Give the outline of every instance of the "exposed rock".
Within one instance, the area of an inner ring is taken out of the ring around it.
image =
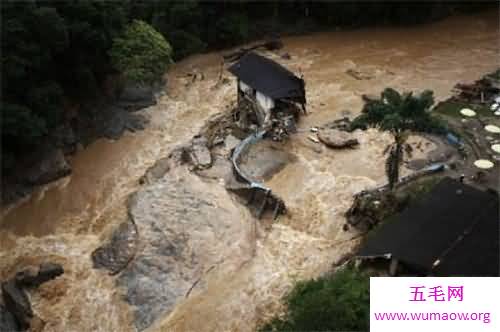
[[[41,284],[56,278],[64,273],[64,269],[63,268],[60,264],[48,262],[46,263],[42,263],[39,270],[38,275],[35,286],[37,286]]]
[[[350,131],[351,122],[349,118],[347,117],[342,117],[344,118],[337,119],[331,122],[327,123],[322,126],[322,128],[333,129],[337,129],[343,131]],[[343,113],[346,112],[350,112],[344,110]]]
[[[171,170],[171,175],[163,178],[137,192],[129,202],[129,213],[137,225],[140,236],[140,248],[135,257],[118,277],[118,284],[126,289],[126,300],[134,307],[135,323],[137,330],[143,330],[159,317],[165,317],[174,307],[179,300],[185,298],[195,284],[197,289],[205,287],[203,277],[207,270],[212,269],[222,262],[234,259],[239,260],[249,254],[248,242],[250,229],[250,223],[241,216],[241,208],[237,203],[230,199],[224,188],[205,181],[195,176],[188,176],[187,170],[182,167]]]
[[[105,109],[99,110],[99,114],[96,115],[97,120],[92,120],[95,124],[95,133],[92,134],[93,137],[105,137],[111,139],[117,139],[123,135],[124,131],[128,130],[132,132],[144,129],[149,120],[144,114],[138,113],[133,113],[129,112],[123,108],[114,105]]]
[[[353,134],[335,129],[321,129],[318,133],[319,140],[327,146],[334,149],[351,148],[359,144],[358,140],[351,135]]]
[[[208,147],[208,142],[206,138],[202,136],[198,136],[193,139],[191,149],[191,160],[196,170],[197,169],[201,169],[210,167],[212,163],[212,159],[210,151]]]
[[[275,174],[284,168],[287,164],[295,159],[294,155],[293,155],[281,148],[283,146],[279,143],[275,143],[268,140],[263,140],[249,146],[248,150],[241,157],[239,165],[241,170],[250,177],[258,181],[263,181],[271,178]]]
[[[19,287],[29,287],[33,286],[37,284],[38,273],[38,269],[32,268],[34,267],[30,267],[28,268],[16,273],[15,277],[16,283]]]
[[[142,184],[147,183],[151,183],[163,177],[170,169],[170,159],[169,157],[165,157],[156,161],[152,167],[148,168],[148,169],[143,177],[141,177],[140,182]]]
[[[3,300],[5,307],[0,307],[0,327],[9,325],[12,325],[12,316],[18,328],[14,330],[25,330],[29,328],[32,322],[36,324],[34,331],[41,330],[44,324],[41,319],[32,320],[34,316],[28,296],[24,289],[27,287],[37,287],[45,282],[53,279],[65,272],[60,264],[50,263],[41,263],[38,270],[31,268],[26,269],[17,273],[14,277],[2,283],[1,285]]]
[[[44,283],[53,279],[65,273],[63,267],[59,264],[49,262],[40,264],[38,271],[32,268],[26,269],[17,273],[15,277],[16,284],[20,287],[37,287]]]
[[[15,318],[4,306],[0,304],[0,331],[5,332],[18,331],[21,329],[20,328],[17,323]]]
[[[138,233],[136,227],[132,221],[128,220],[119,225],[119,226],[113,233],[111,237],[107,242],[107,243],[95,250],[92,254],[92,258],[95,268],[104,268],[109,270],[111,275],[117,274],[124,269],[134,256],[137,249],[138,239]]]
[[[241,141],[241,140],[237,138],[230,134],[231,135],[226,136],[225,140],[224,141],[225,148],[230,151],[232,151]]]
[[[16,285],[16,281],[13,279],[10,280],[1,284],[3,298],[6,309],[14,316],[18,325],[21,330],[24,330],[28,329],[30,325],[30,321],[33,317],[33,313],[29,299],[27,295],[24,290]]]
[[[196,173],[200,176],[205,178],[214,179],[226,179],[228,175],[232,175],[232,165],[229,159],[220,156],[216,156],[213,162],[211,167],[207,169],[198,170]]]
[[[32,185],[42,185],[68,175],[71,173],[71,167],[67,162],[61,149],[47,148],[41,154],[43,157],[26,172],[25,179],[26,183]]]
[[[154,88],[150,86],[138,85],[134,84],[130,84],[125,86],[119,97],[118,105],[128,111],[134,111],[151,106],[155,104],[155,99],[153,89]]]

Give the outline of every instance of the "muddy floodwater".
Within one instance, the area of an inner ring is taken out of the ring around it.
[[[167,74],[168,82],[157,105],[143,111],[150,119],[150,125],[143,131],[126,135],[115,141],[100,139],[76,154],[71,161],[73,175],[41,188],[25,200],[3,211],[0,226],[0,279],[5,279],[20,268],[46,261],[60,262],[65,268],[64,275],[30,293],[35,313],[45,322],[44,331],[168,331],[253,331],[258,323],[281,310],[280,300],[295,281],[318,276],[329,270],[353,250],[359,240],[354,232],[342,230],[345,212],[352,202],[352,194],[385,183],[383,150],[392,141],[389,135],[372,130],[354,132],[361,145],[354,150],[334,151],[308,139],[309,129],[344,116],[355,116],[362,107],[361,94],[377,94],[387,86],[405,90],[433,89],[437,100],[448,98],[456,82],[472,81],[498,67],[498,14],[494,13],[450,18],[433,24],[401,28],[384,28],[318,33],[304,36],[284,38],[284,49],[267,55],[305,78],[309,114],[301,119],[298,133],[281,146],[292,158],[271,177],[266,178],[265,183],[286,202],[288,213],[272,223],[260,224],[236,198],[224,189],[223,179],[200,177],[183,167],[171,170],[156,182],[140,185],[139,180],[155,162],[196,135],[209,118],[229,108],[236,100],[235,80],[225,71],[220,81],[221,59],[219,52],[194,56],[172,66]],[[105,270],[93,268],[91,255],[130,214],[139,226],[138,253],[125,272],[112,276]],[[433,143],[414,137],[412,141],[421,143],[417,154],[431,150]],[[194,83],[188,73],[202,73]],[[132,206],[127,207],[131,194],[136,198]],[[282,53],[290,53],[291,59],[280,58]],[[170,248],[163,248],[163,241],[169,241]],[[358,79],[347,72],[357,73]]]

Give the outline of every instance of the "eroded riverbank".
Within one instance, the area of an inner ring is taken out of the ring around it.
[[[1,223],[0,278],[4,279],[18,268],[48,260],[62,263],[66,274],[32,294],[34,310],[46,323],[45,331],[124,331],[147,328],[152,331],[170,329],[203,331],[226,330],[251,331],[259,321],[274,314],[280,307],[280,299],[296,280],[314,277],[328,270],[350,252],[357,242],[355,233],[342,231],[343,214],[350,206],[353,193],[384,183],[384,148],[391,140],[390,136],[373,130],[355,133],[360,143],[357,149],[339,152],[328,150],[308,140],[306,134],[310,127],[320,125],[347,114],[354,115],[361,111],[361,94],[377,94],[386,86],[409,90],[433,89],[438,100],[448,97],[454,84],[459,81],[471,81],[497,67],[498,48],[497,16],[488,15],[451,18],[435,24],[401,29],[382,29],[324,33],[284,39],[285,48],[277,54],[265,54],[305,77],[309,115],[300,119],[299,132],[282,147],[294,157],[265,183],[286,201],[289,213],[273,223],[260,223],[224,189],[223,177],[200,178],[183,166],[172,169],[161,179],[141,186],[139,180],[149,167],[179,146],[186,144],[212,116],[230,107],[236,98],[233,78],[226,72],[219,81],[221,58],[216,54],[194,56],[174,66],[168,73],[169,84],[158,104],[146,110],[152,124],[142,132],[127,134],[118,141],[99,140],[76,155],[72,162],[73,174],[68,178],[41,189],[24,203],[6,213]],[[127,201],[136,190],[139,198],[132,208],[132,215],[144,228],[139,228],[140,243],[135,263],[129,265],[130,270],[116,276],[92,268],[91,253],[103,244],[116,227],[128,218]],[[291,60],[280,59],[280,53],[290,53]],[[141,310],[155,314],[145,318],[139,315]],[[187,73],[203,73],[194,80]],[[349,71],[363,74],[356,79]]]

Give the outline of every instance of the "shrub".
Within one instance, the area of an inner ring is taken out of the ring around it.
[[[369,280],[368,276],[352,268],[345,268],[331,276],[298,283],[286,298],[288,309],[283,318],[275,318],[263,326],[259,331],[367,331],[369,327]]]

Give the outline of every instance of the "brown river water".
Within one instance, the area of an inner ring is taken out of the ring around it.
[[[175,183],[201,195],[206,194],[212,205],[221,210],[221,229],[217,229],[217,212],[210,226],[215,235],[196,234],[197,240],[190,245],[196,248],[213,248],[217,259],[198,251],[200,287],[195,287],[189,296],[180,298],[148,327],[147,331],[253,331],[259,322],[281,310],[280,299],[292,286],[295,281],[315,277],[327,271],[358,244],[355,233],[342,231],[343,215],[351,203],[353,193],[384,183],[384,149],[391,140],[390,136],[373,130],[355,132],[360,142],[360,149],[334,152],[308,140],[309,128],[346,115],[356,115],[362,107],[361,94],[377,94],[387,86],[408,90],[432,89],[438,101],[449,97],[454,83],[474,80],[498,67],[498,12],[478,15],[454,17],[433,24],[401,28],[386,28],[318,33],[304,36],[284,38],[284,48],[280,53],[289,52],[291,59],[285,60],[272,53],[266,54],[305,77],[309,116],[302,118],[299,128],[301,132],[290,139],[283,148],[295,155],[295,160],[266,182],[285,202],[290,212],[273,224],[261,225],[216,181],[208,182],[181,168],[166,174]],[[134,331],[134,308],[123,299],[124,289],[115,283],[116,277],[92,268],[91,254],[127,215],[126,201],[129,195],[140,189],[139,179],[149,167],[176,147],[189,141],[211,116],[224,110],[236,100],[234,79],[225,71],[229,84],[216,84],[220,71],[220,53],[193,56],[174,65],[167,73],[168,83],[157,105],[145,110],[152,123],[144,131],[126,135],[115,141],[100,139],[75,155],[71,161],[73,172],[71,176],[41,188],[27,199],[3,211],[0,226],[0,280],[22,267],[48,260],[62,263],[66,271],[63,276],[30,293],[35,313],[46,322],[44,331]],[[143,201],[144,214],[168,215],[172,206],[162,205],[161,183],[146,188],[155,199]],[[205,78],[190,84],[186,73],[202,72]],[[345,73],[350,68],[370,78],[359,80]],[[424,142],[421,154],[432,148],[432,143]],[[145,244],[148,240],[146,232],[141,239]]]

